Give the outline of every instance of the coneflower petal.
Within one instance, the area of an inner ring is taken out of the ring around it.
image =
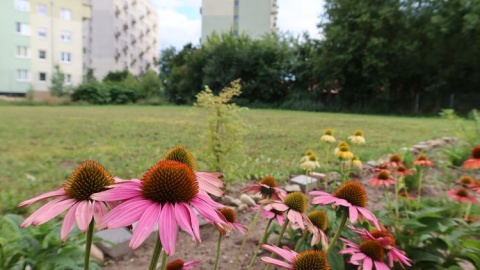
[[[128,185],[126,184],[117,184],[115,187],[115,192],[111,192],[111,190],[107,190],[105,191],[96,193],[91,196],[92,200],[107,201],[119,201],[129,199],[141,195],[141,190],[133,188],[122,187],[124,186],[122,185]]]
[[[203,200],[199,199],[195,196],[190,202],[200,214],[201,216],[210,221],[222,224],[226,224],[226,221],[225,221],[223,216],[219,212],[215,210],[205,202]],[[200,195],[199,193],[197,196]]]
[[[68,235],[70,233],[74,226],[75,222],[75,213],[78,206],[78,203],[75,203],[69,210],[65,216],[64,219],[61,230],[61,240],[63,243],[65,242]]]
[[[347,208],[349,209],[349,219],[351,223],[355,223],[357,221],[358,217],[358,211],[356,207],[351,206],[351,207]]]
[[[198,220],[194,212],[187,206],[182,203],[178,203],[174,205],[175,209],[175,217],[177,222],[181,228],[183,230],[192,236],[192,240],[196,240],[200,241],[199,231],[197,235],[194,231],[195,227],[194,220],[196,220],[198,224]],[[196,226],[198,229],[198,225]]]
[[[88,228],[93,216],[94,208],[93,202],[87,201],[82,201],[78,203],[77,210],[75,213],[75,217],[79,228],[82,232],[86,232]]]
[[[268,257],[261,257],[261,259],[263,262],[275,265],[282,267],[284,267],[288,269],[294,269],[292,265],[282,261]]]
[[[175,219],[175,215],[173,206],[169,203],[165,203],[162,208],[159,218],[159,231],[161,242],[165,251],[167,255],[173,255],[175,252],[175,248],[178,230],[178,227]]]
[[[351,256],[351,260],[354,261],[359,261],[365,259],[367,256],[365,254],[361,253],[358,253],[354,254]]]
[[[59,189],[54,191],[48,192],[33,198],[22,202],[18,204],[18,207],[27,206],[32,204],[38,201],[48,198],[56,196],[61,196],[66,195],[66,193],[63,187]]]
[[[135,249],[143,243],[147,237],[149,237],[153,230],[155,225],[158,223],[158,219],[160,212],[160,204],[152,203],[143,213],[138,222],[133,232],[131,240],[129,246],[133,249]]]
[[[66,199],[67,197],[64,196],[64,197],[57,198],[47,203],[41,207],[21,223],[20,227],[23,228],[31,225],[38,215],[40,215],[44,212],[48,211],[49,207],[50,207],[61,201]]]
[[[296,252],[288,249],[282,248],[276,246],[264,244],[261,245],[262,248],[272,252],[284,258],[291,263],[293,263],[297,254]]]
[[[102,221],[103,217],[107,214],[107,211],[106,206],[104,202],[100,202],[96,201],[94,205],[94,211],[93,215],[96,223],[98,224]]]
[[[302,217],[300,213],[296,211],[292,210],[289,210],[287,216],[291,223],[294,224],[298,224],[298,225],[302,230],[305,229],[305,225],[304,225]]]
[[[101,229],[108,227],[113,229],[123,227],[130,225],[139,219],[143,213],[143,212],[152,202],[141,197],[137,198],[134,198],[123,203],[113,209],[106,215],[98,226]]]
[[[65,199],[65,197],[61,197],[65,200],[60,201],[56,203],[52,206],[47,208],[42,207],[42,211],[38,210],[39,212],[35,219],[32,223],[33,225],[37,226],[49,221],[50,220],[59,215],[71,206],[77,201],[73,199]]]
[[[373,266],[373,263],[371,258],[367,257],[363,260],[363,268],[361,269],[366,270],[372,270]],[[377,270],[381,270],[379,269],[377,268]]]

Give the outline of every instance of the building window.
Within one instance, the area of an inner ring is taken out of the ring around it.
[[[40,27],[38,29],[38,37],[41,38],[46,38],[47,36],[47,32],[46,28]]]
[[[29,58],[29,48],[24,46],[17,46],[16,49],[16,56],[20,58]]]
[[[30,5],[29,0],[15,0],[14,3],[14,8],[19,11],[25,12],[29,12],[30,10]]]
[[[64,81],[65,85],[71,85],[72,83],[72,81],[71,74],[64,74]]]
[[[38,81],[41,82],[46,82],[46,73],[44,72],[40,72],[39,74]]]
[[[25,35],[30,35],[30,29],[29,25],[24,23],[16,22],[16,31],[18,34]]]
[[[62,52],[61,55],[61,61],[65,63],[70,63],[71,61],[71,53],[67,52]]]
[[[238,15],[235,15],[234,18],[234,23],[237,24],[239,23],[239,19]]]
[[[46,59],[46,50],[39,50],[38,53],[38,58],[41,59]]]
[[[42,16],[46,16],[47,14],[47,6],[42,4],[38,4],[37,7],[37,14]]]
[[[71,10],[69,9],[61,9],[60,12],[60,17],[64,20],[71,20],[72,16]]]
[[[238,8],[239,6],[239,0],[235,0],[234,3],[234,7]]]
[[[30,81],[30,75],[28,70],[17,70],[16,75],[16,79],[17,81],[26,82]]]
[[[66,31],[62,31],[60,35],[61,40],[65,42],[70,42],[71,40],[71,32]]]

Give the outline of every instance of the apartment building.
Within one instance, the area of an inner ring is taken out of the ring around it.
[[[88,69],[92,69],[95,77],[101,80],[111,71],[121,71],[126,69],[135,75],[140,75],[149,70],[156,70],[158,58],[158,36],[157,28],[158,16],[154,7],[149,0],[86,0],[91,7],[92,12],[90,19],[85,21],[84,38],[84,74]]]
[[[66,85],[74,85],[82,82],[82,21],[89,16],[89,8],[83,4],[81,0],[2,0],[0,4],[0,32],[2,39],[0,46],[0,94],[25,95],[29,90],[33,90],[35,94],[40,95],[47,94],[51,78],[57,64],[64,76]]]
[[[277,0],[202,0],[202,6],[200,12],[202,16],[202,30],[201,41],[205,41],[209,35],[215,32],[218,33],[231,32],[235,35],[244,33],[253,38],[259,38],[265,34],[277,30],[276,22],[277,18]]]

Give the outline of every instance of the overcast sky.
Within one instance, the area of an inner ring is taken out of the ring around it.
[[[201,4],[201,0],[152,0],[157,9],[159,20],[158,24],[159,34],[159,43],[160,49],[166,48],[172,46],[180,48],[185,44],[189,42],[198,45],[201,34],[201,17],[199,11]],[[323,11],[323,0],[278,0],[279,10],[277,24],[281,32],[288,32],[294,35],[298,35],[306,31],[313,37],[318,38],[319,36],[316,26]]]

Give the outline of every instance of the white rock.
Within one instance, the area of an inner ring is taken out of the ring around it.
[[[285,187],[285,191],[287,191],[289,193],[293,192],[302,191],[300,185],[296,184],[289,184],[291,185],[286,185]]]
[[[240,198],[239,198],[241,202],[247,205],[248,206],[252,206],[256,205],[255,201],[251,197],[246,194],[241,194]]]
[[[239,211],[244,212],[249,210],[249,206],[245,204],[243,204],[243,203],[239,205],[238,210],[239,212],[241,212]]]

